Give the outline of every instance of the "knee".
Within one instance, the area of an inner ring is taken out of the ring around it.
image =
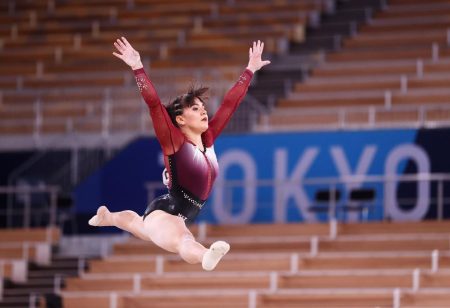
[[[189,233],[185,233],[181,235],[178,241],[178,250],[181,250],[185,248],[187,243],[188,246],[190,244],[188,243],[195,242],[195,239],[192,234]]]
[[[132,219],[140,217],[138,214],[133,211],[129,210],[127,210],[120,213],[123,215],[123,216],[129,218],[127,219]]]
[[[195,243],[195,240],[194,236],[190,233],[185,233],[181,236],[180,243],[180,244],[187,243],[185,242],[194,241]]]
[[[184,233],[181,237],[178,244],[178,251],[180,255],[187,263],[192,264],[196,264],[199,262],[198,257],[195,253],[195,250],[193,250],[195,246],[196,241],[193,235],[188,233]]]

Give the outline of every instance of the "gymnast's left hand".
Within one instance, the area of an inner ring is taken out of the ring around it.
[[[121,37],[121,39],[117,39],[114,43],[114,45],[119,52],[120,53],[113,52],[113,55],[122,60],[134,70],[139,69],[143,67],[140,57],[140,55],[131,45],[127,40],[125,37]]]
[[[253,46],[249,48],[249,62],[247,66],[247,70],[248,69],[254,73],[263,67],[271,63],[271,62],[267,60],[263,61],[261,58],[264,47],[264,43],[259,40],[257,42],[253,42]]]

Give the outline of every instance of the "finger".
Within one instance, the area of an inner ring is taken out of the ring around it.
[[[261,54],[263,52],[264,46],[264,42],[262,42],[261,45]]]
[[[254,42],[254,45],[253,50],[255,55],[258,54],[259,50],[258,42]]]
[[[115,46],[117,50],[123,53],[124,48],[123,48],[116,42],[114,42],[114,46]]]
[[[252,55],[252,49],[250,46],[249,51],[249,57],[253,56]]]
[[[129,43],[125,37],[121,37],[122,40],[127,47],[130,46],[132,45]]]
[[[122,49],[126,49],[126,47],[124,43],[119,39],[117,39],[117,44],[118,42],[119,46],[121,46]]]
[[[115,52],[112,53],[112,54],[122,60],[123,60],[123,59],[122,55],[119,54]]]
[[[267,60],[262,62],[262,66],[265,66],[271,63],[271,61]]]
[[[120,39],[117,41],[119,41],[119,45],[124,49],[127,49],[127,47],[124,42]]]

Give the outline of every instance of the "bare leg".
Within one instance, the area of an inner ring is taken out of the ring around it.
[[[202,268],[209,271],[214,269],[223,256],[229,251],[230,247],[228,243],[221,241],[214,242],[208,250],[202,245],[196,241],[192,234],[187,228],[182,218],[168,214],[162,211],[156,210],[147,216],[144,222],[144,226],[153,242],[157,245],[166,250],[179,254],[183,260],[191,264],[202,263]]]
[[[182,259],[191,264],[200,263],[204,254],[207,250],[204,246],[197,242],[192,234],[186,226],[184,220],[181,218],[159,210],[156,210],[146,217],[144,223],[144,227],[152,240],[155,244],[164,249],[171,252],[178,253]]]
[[[144,228],[143,218],[136,213],[130,210],[118,212],[111,212],[104,206],[100,206],[97,211],[97,214],[89,220],[89,224],[93,226],[114,226],[131,233],[136,237],[146,241],[151,241],[147,233]]]
[[[213,243],[209,250],[197,242],[192,234],[186,226],[182,218],[157,210],[149,214],[143,222],[142,217],[131,211],[125,211],[112,213],[105,207],[103,206],[98,209],[97,214],[88,223],[94,226],[115,226],[121,229],[129,232],[141,239],[153,242],[160,247],[170,252],[179,254],[182,259],[191,264],[195,264],[202,263],[204,270],[213,270],[220,260],[229,250],[229,245],[221,241]]]

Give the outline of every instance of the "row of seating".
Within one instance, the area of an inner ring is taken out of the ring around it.
[[[412,272],[416,267],[426,271],[432,270],[432,253],[427,250],[418,251],[414,249],[410,250],[405,249],[401,250],[389,249],[389,247],[382,251],[369,250],[340,252],[345,251],[343,247],[332,252],[320,252],[317,257],[312,257],[307,253],[299,249],[295,252],[284,252],[270,255],[266,252],[271,246],[266,247],[265,255],[259,259],[248,252],[244,254],[235,252],[235,245],[233,245],[233,253],[223,261],[217,271],[235,274],[243,271],[254,273],[276,271],[289,272],[296,268],[301,273],[330,271],[335,272],[345,272],[357,270],[408,270]],[[170,258],[166,253],[163,259],[155,258],[150,246],[143,256],[140,251],[124,256],[117,255],[106,260],[91,261],[89,274],[85,278],[93,277],[122,276],[118,274],[143,274],[147,273],[158,274],[159,270],[167,274],[173,274],[191,272],[199,269],[198,267],[186,264],[182,261]],[[450,269],[450,259],[447,254],[439,257],[439,268]],[[398,242],[394,242],[389,246],[391,247]],[[163,257],[163,252],[158,254]]]
[[[80,277],[67,279],[65,288],[61,293],[65,307],[75,307],[81,305],[92,305],[100,307],[139,307],[150,302],[156,307],[176,307],[182,303],[183,307],[206,307],[210,306],[233,307],[392,307],[395,300],[399,300],[402,307],[440,307],[449,300],[448,292],[442,292],[450,287],[450,261],[448,236],[450,229],[448,222],[382,223],[348,224],[339,223],[336,227],[337,238],[330,237],[331,226],[323,224],[308,224],[225,226],[201,225],[192,227],[192,231],[200,237],[206,245],[219,238],[230,241],[231,251],[213,272],[203,272],[198,265],[191,265],[149,243],[134,239],[115,245],[112,255],[103,259],[89,261],[89,270]]]
[[[370,240],[365,237],[360,239],[341,239],[337,240],[321,239],[318,243],[318,251],[321,253],[336,253],[342,251],[368,252],[373,251],[410,251],[414,250],[419,251],[430,251],[434,249],[445,250],[450,249],[447,237],[429,239],[431,238],[407,240],[409,239],[376,239]],[[309,253],[311,250],[311,241],[307,239],[300,240],[296,239],[292,240],[273,240],[253,242],[249,241],[235,241],[231,240],[231,244],[235,253],[249,253],[253,251],[276,252],[286,252]],[[151,254],[164,253],[156,246],[149,247],[148,243],[132,242],[127,244],[118,244],[115,249],[116,254],[121,255],[134,255],[140,253],[146,255]]]
[[[139,290],[144,291],[154,291],[190,289],[195,290],[250,290],[254,289],[265,290],[270,289],[272,285],[276,284],[276,288],[281,289],[371,289],[378,289],[410,288],[414,285],[412,271],[398,271],[390,270],[390,272],[364,272],[350,271],[346,273],[329,273],[325,272],[313,273],[304,270],[299,274],[284,274],[272,275],[268,273],[263,275],[259,273],[245,275],[237,273],[226,275],[213,275],[189,276],[189,283],[186,285],[186,276],[149,276],[145,275],[121,277],[94,277],[72,278],[67,281],[66,290],[77,292],[83,291],[88,292],[105,291],[114,292]],[[421,288],[450,288],[450,274],[444,274],[422,273],[421,278]]]
[[[291,308],[298,307],[328,307],[332,308],[345,307],[350,307],[347,303],[353,303],[355,307],[392,307],[393,303],[393,299],[392,292],[386,291],[376,291],[374,292],[356,294],[345,292],[320,294],[304,294],[296,292],[263,293],[250,296],[241,292],[232,292],[214,293],[213,295],[197,294],[169,294],[165,296],[145,295],[137,295],[130,292],[126,295],[122,296],[117,299],[117,307],[145,307],[151,302],[152,306],[160,308],[177,307],[186,307],[190,308],[199,307],[237,307],[241,308],[254,307],[272,308],[285,307]],[[448,302],[449,298],[448,294],[442,293],[419,293],[405,292],[401,297],[402,307],[445,307]],[[106,308],[111,307],[110,304],[112,296],[96,294],[79,300],[75,297],[70,297],[63,303],[69,307],[75,307],[78,303],[87,307],[95,306],[96,307]]]

